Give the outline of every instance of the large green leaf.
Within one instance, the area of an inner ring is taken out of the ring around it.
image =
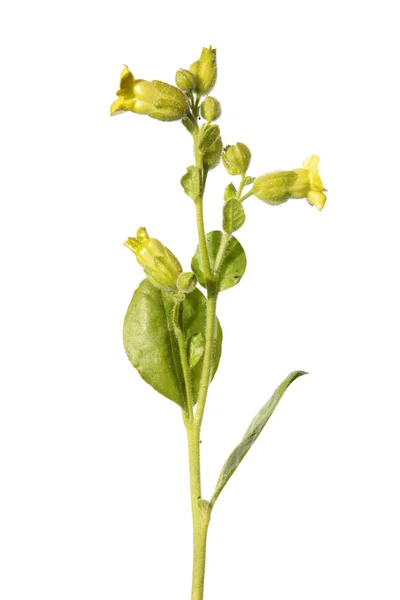
[[[240,281],[245,271],[247,262],[244,249],[235,237],[231,237],[221,266],[218,286],[220,291],[237,285]],[[222,231],[214,231],[206,234],[206,242],[209,255],[211,268],[213,269],[223,235]],[[196,275],[200,284],[206,288],[206,281],[203,270],[199,246],[198,246],[192,260],[191,266],[193,271]]]
[[[144,279],[134,293],[125,317],[123,329],[123,336],[124,346],[128,357],[133,366],[137,369],[142,378],[156,390],[181,406],[185,407],[185,389],[178,345],[175,334],[172,316],[173,300],[170,294],[164,293],[152,285],[149,280]],[[203,334],[205,330],[206,314],[206,300],[201,291],[197,289],[188,294],[183,302],[182,323],[187,350],[191,339],[198,334]],[[201,355],[191,368],[193,395],[197,399],[203,360]],[[222,331],[218,321],[213,370],[213,377],[217,369],[221,354],[222,346]]]
[[[242,440],[229,456],[223,467],[218,480],[210,505],[213,506],[221,492],[235,471],[262,431],[286,390],[293,381],[299,377],[308,373],[301,371],[294,371],[280,384],[271,397],[263,406],[254,418],[246,431]]]

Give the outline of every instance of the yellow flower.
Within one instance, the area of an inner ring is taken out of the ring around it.
[[[111,116],[122,112],[129,111],[139,114],[143,114],[159,120],[166,121],[180,120],[185,114],[188,108],[186,97],[179,89],[166,83],[155,80],[151,82],[141,79],[135,79],[128,67],[125,67],[120,76],[120,88],[117,92],[118,99],[111,106],[110,110]]]
[[[319,158],[317,155],[313,155],[304,160],[302,168],[289,171],[277,171],[262,176],[256,179],[254,183],[253,190],[255,196],[269,204],[275,205],[284,203],[291,198],[306,198],[310,205],[316,206],[320,211],[325,206],[326,198],[322,182],[318,170]]]
[[[312,155],[303,161],[303,168],[294,170],[298,177],[290,187],[290,198],[306,198],[311,205],[315,206],[320,210],[322,210],[326,201],[326,195],[323,193],[324,189],[318,169],[320,158],[316,155]]]
[[[159,240],[149,237],[146,229],[142,227],[137,230],[136,238],[128,238],[124,245],[134,252],[137,260],[144,270],[149,280],[157,287],[161,289],[168,289],[175,288],[177,279],[182,272],[182,268],[179,262],[172,252],[162,244]]]

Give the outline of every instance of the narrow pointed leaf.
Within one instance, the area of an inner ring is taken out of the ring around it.
[[[294,371],[280,384],[271,397],[263,406],[254,418],[246,431],[242,440],[229,456],[223,467],[216,486],[210,505],[212,507],[226,484],[256,440],[265,426],[280,400],[286,390],[293,381],[299,377],[308,373],[302,371]]]

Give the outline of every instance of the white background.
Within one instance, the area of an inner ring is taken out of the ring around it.
[[[122,320],[133,291],[143,276],[132,254],[121,243],[141,225],[170,247],[188,270],[196,243],[193,202],[180,189],[179,179],[192,160],[190,136],[178,122],[166,124],[132,114],[108,117],[124,62],[137,77],[174,82],[175,69],[189,66],[208,44],[218,48],[219,77],[213,94],[222,102],[221,127],[224,143],[245,142],[253,152],[250,175],[299,167],[306,156],[317,152],[328,201],[321,214],[303,199],[272,208],[255,199],[246,200],[247,223],[237,235],[248,253],[248,269],[240,285],[220,295],[219,314],[225,335],[223,356],[207,405],[202,442],[204,497],[210,497],[222,464],[255,413],[289,371],[303,368],[311,373],[292,384],[264,432],[222,494],[211,518],[205,599],[397,600],[400,596],[399,443],[399,167],[398,22],[393,1],[213,2],[97,2],[72,0],[68,2],[15,2],[4,5],[1,21],[1,296],[1,408],[0,437],[1,599],[6,600],[117,600],[189,599],[191,559],[191,528],[185,436],[179,408],[146,386],[124,356],[121,338]],[[221,167],[210,174],[206,202],[207,230],[219,228],[223,189],[230,179]]]

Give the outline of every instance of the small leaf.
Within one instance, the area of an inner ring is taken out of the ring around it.
[[[224,201],[228,202],[227,201],[233,198],[236,198],[237,194],[237,191],[233,183],[232,182],[226,186],[224,193]]]
[[[220,129],[218,125],[213,124],[211,125],[203,125],[200,131],[199,144],[199,150],[203,152],[211,146],[217,140],[220,135]]]
[[[247,176],[246,176],[244,180],[244,186],[245,186],[249,185],[255,181],[255,177]]]
[[[204,352],[205,344],[205,337],[203,333],[194,334],[190,339],[189,342],[189,363],[192,368],[196,365],[202,356]]]
[[[215,503],[222,490],[262,431],[286,390],[293,381],[299,377],[308,373],[301,371],[294,371],[285,379],[275,391],[271,398],[267,401],[254,418],[246,431],[242,440],[229,456],[223,467],[216,486],[213,497],[210,502],[211,508]]]
[[[144,279],[134,293],[125,317],[123,329],[123,338],[125,350],[131,363],[138,371],[142,378],[157,391],[185,408],[185,389],[178,344],[175,334],[173,315],[174,300],[171,294],[163,292],[155,287],[149,280]],[[182,329],[187,342],[199,334],[203,335],[206,324],[206,300],[200,290],[196,289],[185,297],[182,303]],[[197,399],[204,356],[199,356],[191,371],[193,395]],[[221,354],[222,346],[222,330],[217,320],[215,353],[213,368],[213,377],[217,369]]]
[[[246,256],[243,248],[236,238],[231,237],[221,266],[218,286],[220,291],[233,287],[239,283],[246,269]],[[213,269],[223,235],[222,231],[214,231],[206,234],[206,242],[210,260],[210,266]],[[198,246],[192,260],[191,267],[193,271],[196,275],[200,284],[206,288],[206,281],[202,266],[200,250]]]
[[[199,197],[201,188],[201,173],[200,169],[194,166],[187,167],[187,173],[181,178],[180,182],[186,194],[194,200],[195,200]]]
[[[229,234],[241,228],[245,221],[245,214],[242,203],[235,199],[231,199],[225,203],[223,209],[223,230]]]

